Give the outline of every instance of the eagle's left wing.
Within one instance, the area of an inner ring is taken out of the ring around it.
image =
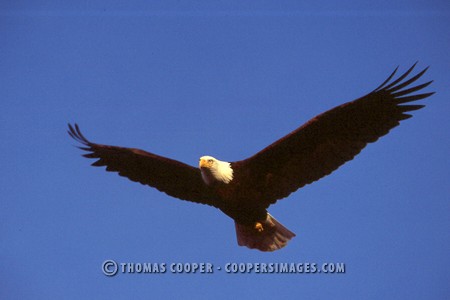
[[[425,105],[409,104],[409,103],[429,96],[434,93],[412,94],[428,86],[430,82],[407,88],[412,83],[421,77],[425,73],[426,69],[406,81],[405,79],[413,69],[415,65],[393,82],[390,82],[397,69],[393,72],[385,82],[372,92],[365,96],[337,107],[317,116],[296,130],[272,144],[248,159],[233,163],[234,168],[244,175],[242,184],[253,185],[263,196],[264,200],[253,205],[266,208],[277,200],[285,197],[305,185],[313,182],[329,174],[359,153],[368,143],[372,143],[398,125],[400,121],[412,116],[406,113],[421,108]]]
[[[200,170],[175,160],[159,156],[142,150],[122,147],[104,145],[93,143],[86,139],[82,134],[77,124],[74,127],[69,124],[69,135],[84,146],[79,148],[90,153],[84,155],[84,157],[98,159],[91,165],[95,166],[106,166],[106,171],[118,172],[119,175],[126,177],[133,181],[156,188],[160,191],[177,198],[193,202],[215,206],[214,197],[207,185],[202,180]]]

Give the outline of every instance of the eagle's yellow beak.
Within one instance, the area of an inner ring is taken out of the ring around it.
[[[199,166],[201,168],[208,168],[209,166],[209,164],[207,160],[205,159],[200,159]]]

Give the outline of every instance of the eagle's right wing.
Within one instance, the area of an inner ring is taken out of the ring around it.
[[[98,159],[91,165],[96,166],[106,166],[106,171],[118,172],[119,175],[126,177],[133,181],[156,188],[160,191],[177,198],[193,202],[215,206],[214,200],[214,196],[210,188],[203,182],[200,170],[175,160],[159,156],[142,150],[122,147],[104,145],[93,143],[86,139],[81,132],[77,124],[74,127],[69,124],[69,135],[84,146],[79,148],[88,152],[84,157]]]
[[[396,72],[394,71],[385,82],[372,92],[354,101],[343,104],[315,117],[305,124],[248,159],[234,163],[235,168],[240,172],[248,175],[242,178],[250,181],[242,183],[255,186],[264,196],[264,200],[255,199],[255,207],[265,208],[307,184],[311,183],[329,174],[348,161],[353,159],[368,143],[374,142],[386,134],[403,120],[411,117],[409,112],[422,108],[423,104],[412,104],[411,102],[429,97],[434,93],[414,94],[429,85],[431,81],[415,86],[410,86],[423,75],[427,68],[409,79],[406,79],[413,69],[415,65],[394,81],[390,82]]]

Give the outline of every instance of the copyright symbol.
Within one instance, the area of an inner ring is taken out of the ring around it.
[[[113,260],[105,260],[102,265],[102,269],[103,273],[107,276],[112,276],[116,275],[117,271],[118,271],[118,267],[117,263]]]

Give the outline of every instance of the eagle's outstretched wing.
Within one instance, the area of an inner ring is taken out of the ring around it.
[[[205,185],[201,177],[201,173],[199,169],[185,164],[178,161],[163,157],[137,149],[104,145],[93,143],[86,139],[82,134],[77,124],[74,127],[69,124],[69,135],[85,146],[78,148],[90,152],[83,157],[99,159],[92,164],[94,166],[106,166],[107,171],[117,172],[122,176],[126,177],[133,181],[153,187],[171,196],[184,200],[215,206],[213,195],[207,185]]]
[[[368,143],[372,143],[398,125],[400,121],[412,117],[407,112],[422,108],[425,105],[418,105],[404,104],[431,96],[434,93],[412,94],[428,86],[432,81],[412,87],[406,88],[421,77],[428,68],[409,79],[405,80],[416,64],[414,64],[410,69],[398,78],[391,82],[398,68],[377,88],[365,96],[337,107],[315,117],[299,128],[247,159],[233,164],[249,180],[248,184],[256,185],[265,198],[262,202],[254,204],[266,208],[277,200],[286,197],[292,192],[329,174],[359,153]]]

